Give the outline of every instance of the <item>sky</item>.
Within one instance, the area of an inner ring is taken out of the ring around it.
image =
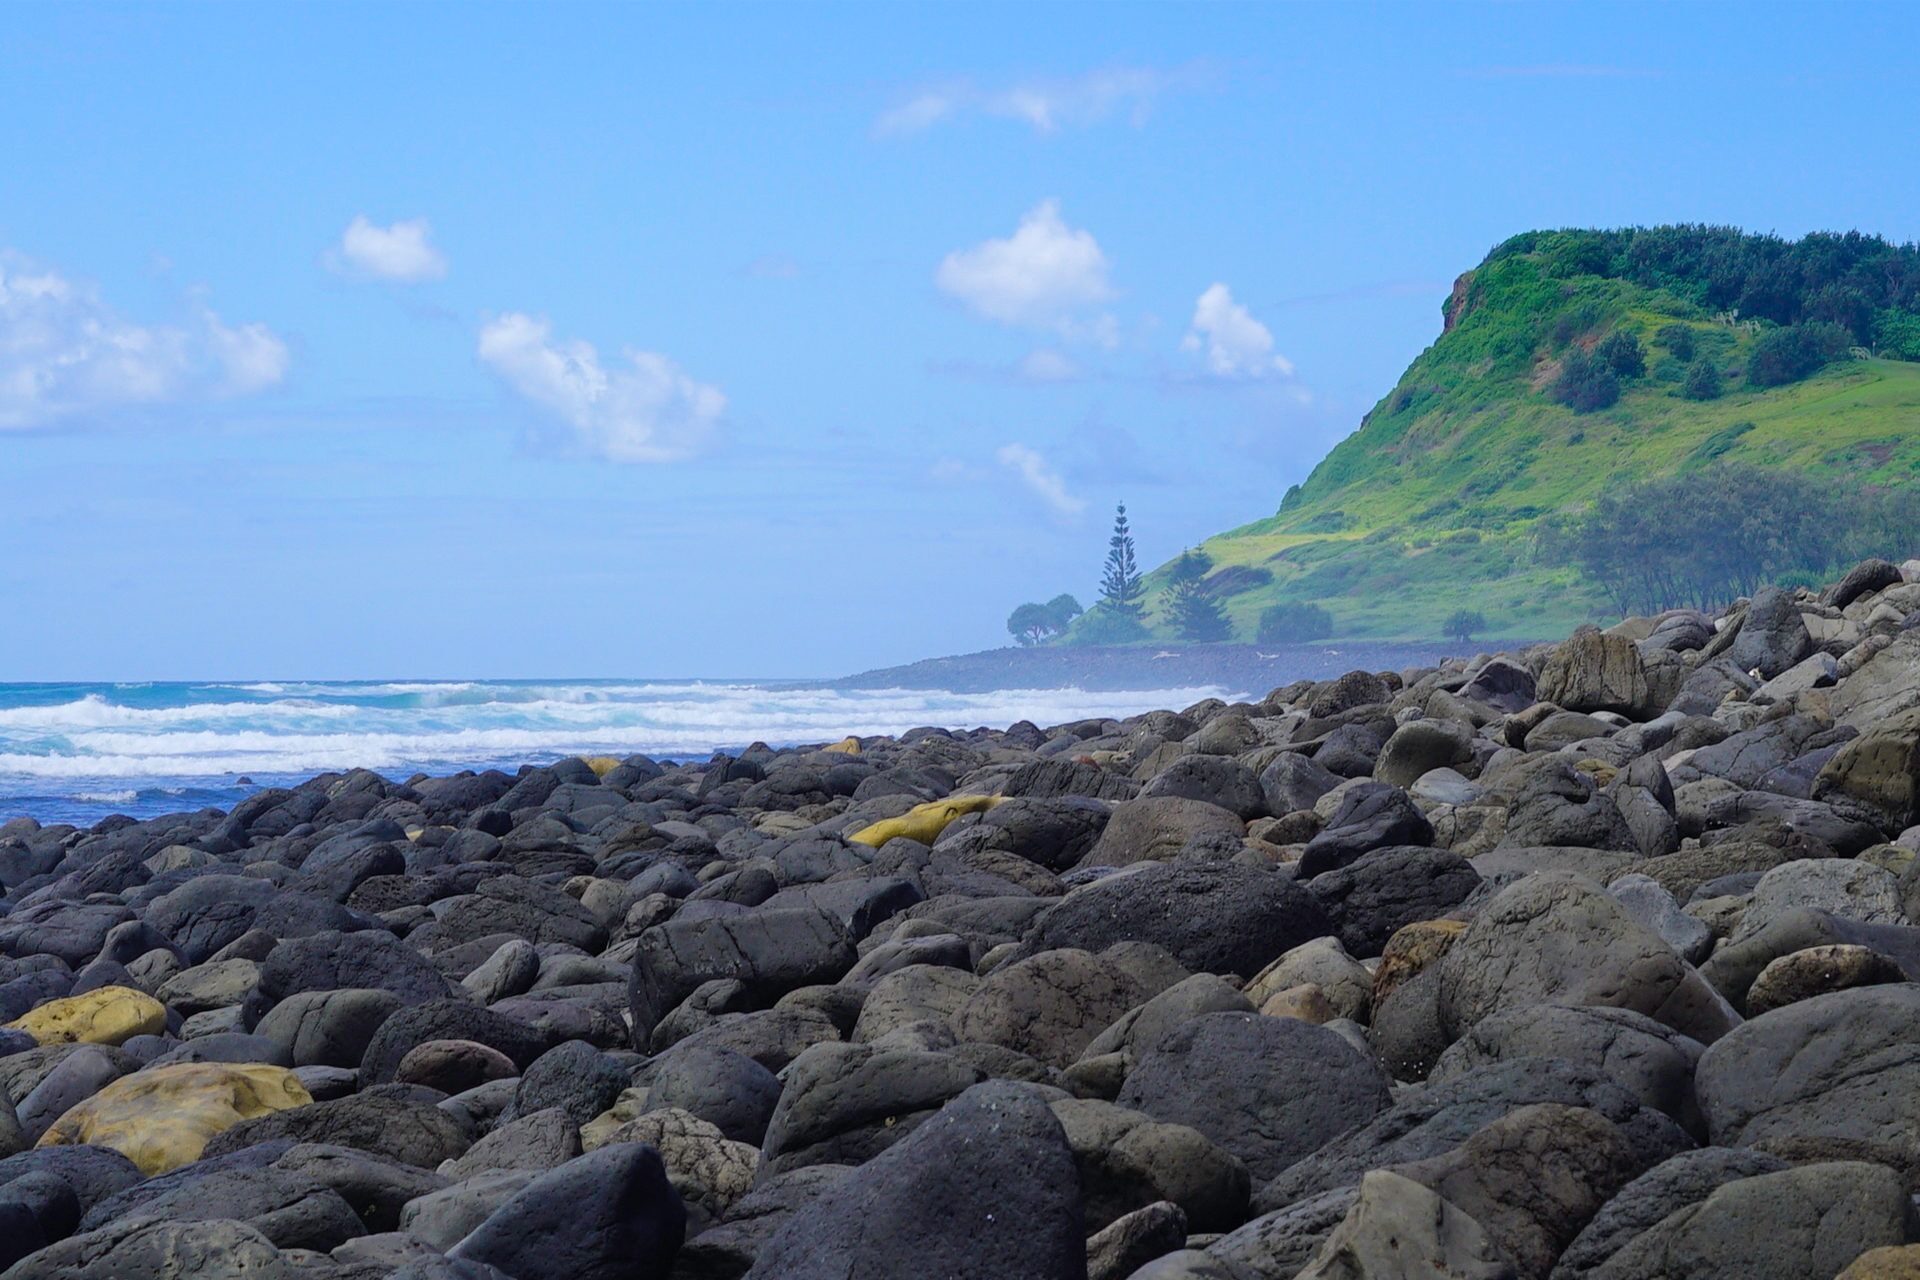
[[[1542,5],[177,5],[0,7],[0,681],[391,677],[822,676],[1003,644],[1010,609],[1066,590],[1092,600],[1115,502],[1127,503],[1144,564],[1271,511],[1437,334],[1449,283],[1508,235],[1533,227],[1707,221],[1790,235],[1855,227],[1906,241],[1920,236],[1918,6]]]

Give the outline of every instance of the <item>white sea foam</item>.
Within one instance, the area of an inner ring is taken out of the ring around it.
[[[468,765],[585,754],[693,755],[759,740],[781,744],[900,732],[916,726],[1001,727],[1023,718],[1046,724],[1181,705],[1225,690],[1176,688],[1117,693],[1064,688],[963,694],[918,690],[775,689],[740,683],[369,683],[346,685],[289,683],[199,686],[208,700],[138,707],[95,692],[58,704],[0,709],[0,777],[129,780],[229,779],[240,774],[292,775],[364,767],[387,771],[450,770]],[[236,692],[253,692],[259,700],[236,700]]]

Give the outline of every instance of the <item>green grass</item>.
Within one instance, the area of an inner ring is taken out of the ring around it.
[[[1888,486],[1920,483],[1920,364],[1880,359],[1843,361],[1800,383],[1762,391],[1746,388],[1743,368],[1754,334],[1725,325],[1669,292],[1598,277],[1553,278],[1532,255],[1516,254],[1487,263],[1470,275],[1467,306],[1276,514],[1210,538],[1202,545],[1219,569],[1245,564],[1271,571],[1271,581],[1223,601],[1238,638],[1252,639],[1260,612],[1278,600],[1306,600],[1329,609],[1341,638],[1436,639],[1447,614],[1465,607],[1485,614],[1493,637],[1550,637],[1588,620],[1611,620],[1603,596],[1571,570],[1542,563],[1534,554],[1535,528],[1544,517],[1576,514],[1607,487],[1721,462],[1789,468],[1859,485]],[[1618,327],[1637,333],[1648,352],[1648,375],[1629,383],[1617,405],[1581,415],[1557,403],[1548,392],[1559,355]],[[1656,330],[1684,322],[1723,371],[1726,394],[1708,403],[1679,397],[1680,363],[1651,344]],[[1146,579],[1156,643],[1169,638],[1158,620],[1167,575],[1164,565]]]

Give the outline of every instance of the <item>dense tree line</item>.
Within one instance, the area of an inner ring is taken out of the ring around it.
[[[1662,289],[1711,311],[1737,311],[1741,318],[1766,320],[1782,326],[1823,322],[1845,328],[1855,344],[1886,347],[1884,354],[1906,359],[1920,358],[1920,256],[1920,247],[1857,232],[1811,234],[1798,240],[1744,232],[1732,227],[1689,224],[1609,230],[1535,231],[1513,237],[1492,250],[1489,263],[1516,254],[1535,254],[1546,260],[1550,274],[1566,277],[1592,275]]]
[[[1871,554],[1899,560],[1920,551],[1920,507],[1909,490],[1842,490],[1802,474],[1737,465],[1718,465],[1607,491],[1577,522],[1547,526],[1539,536],[1539,552],[1548,562],[1574,564],[1605,589],[1623,613],[1653,614],[1674,607],[1716,608],[1783,576],[1800,573],[1829,574]]]

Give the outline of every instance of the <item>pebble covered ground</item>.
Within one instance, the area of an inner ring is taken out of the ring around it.
[[[1920,563],[1866,562],[1825,592],[1763,590],[1717,617],[1681,610],[1505,655],[1296,683],[1257,701],[1000,731],[926,731],[678,764],[603,759],[400,782],[359,770],[258,793],[233,808],[78,828],[19,819],[0,825],[0,1259],[5,1279],[372,1280],[938,1280],[1265,1280],[1424,1277],[1548,1280],[1818,1280],[1920,1277],[1920,654]]]

